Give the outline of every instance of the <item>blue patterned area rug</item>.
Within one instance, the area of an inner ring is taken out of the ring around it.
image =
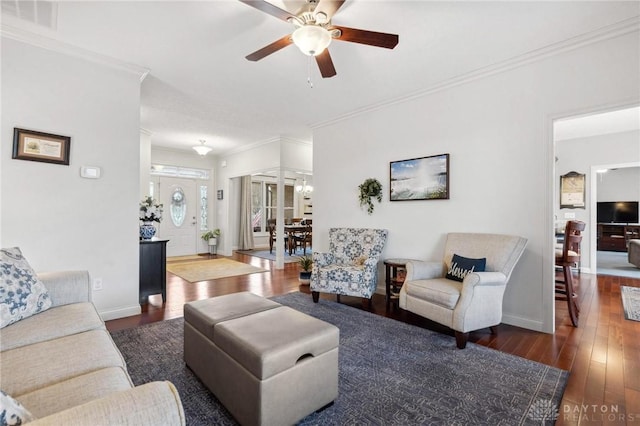
[[[272,298],[278,302],[338,326],[340,330],[339,375],[339,396],[333,405],[302,420],[301,425],[528,425],[553,424],[568,377],[568,372],[471,343],[463,350],[457,350],[454,338],[327,300],[314,304],[308,294],[293,293]],[[227,411],[183,363],[183,319],[178,318],[111,333],[123,355],[134,384],[140,384],[155,380],[168,380],[177,385],[184,407],[188,425],[232,425],[236,423]]]
[[[627,286],[621,286],[621,290],[622,302],[624,310],[625,318],[629,320],[640,321],[640,288]]]

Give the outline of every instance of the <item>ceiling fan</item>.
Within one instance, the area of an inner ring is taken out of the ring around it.
[[[263,0],[240,0],[240,1],[261,11],[292,24],[296,28],[293,32],[266,46],[250,54],[245,58],[251,61],[257,61],[293,43],[306,55],[315,57],[323,79],[336,76],[336,71],[327,48],[333,39],[343,41],[363,44],[392,49],[398,44],[399,39],[398,35],[351,28],[333,25],[331,19],[343,4],[345,0],[307,0],[307,5],[300,11],[295,14],[291,13]]]

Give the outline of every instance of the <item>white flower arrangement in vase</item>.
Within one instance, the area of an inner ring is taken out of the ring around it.
[[[161,222],[162,218],[163,210],[163,204],[158,203],[156,200],[149,196],[142,200],[140,204],[140,208],[139,219],[144,222]]]

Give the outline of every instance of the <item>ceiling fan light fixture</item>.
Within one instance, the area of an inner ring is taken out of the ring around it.
[[[307,24],[295,30],[292,35],[293,42],[305,55],[312,56],[316,56],[322,53],[329,45],[332,39],[330,32],[321,26],[312,24]]]
[[[200,145],[197,145],[192,147],[199,155],[203,156],[205,155],[212,150],[212,148],[207,146],[205,146],[206,141],[204,140],[200,140]]]

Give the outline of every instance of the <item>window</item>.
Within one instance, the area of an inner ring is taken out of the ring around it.
[[[200,230],[208,230],[208,187],[204,185],[200,185],[200,196],[201,202],[200,209]]]
[[[187,207],[185,195],[184,191],[181,187],[177,187],[172,194],[170,210],[170,214],[173,224],[177,227],[182,226],[186,216],[186,211]]]
[[[277,183],[255,179],[252,183],[252,225],[254,233],[266,232],[266,219],[275,219],[277,215]],[[284,217],[286,222],[292,219],[294,214],[294,185],[285,184],[284,193]]]

